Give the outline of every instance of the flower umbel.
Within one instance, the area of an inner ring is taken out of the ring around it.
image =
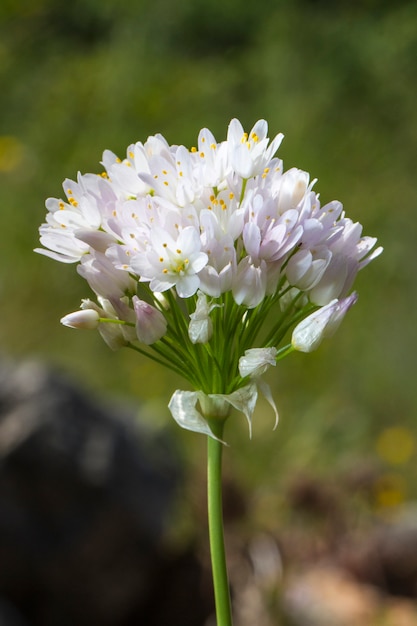
[[[357,296],[348,294],[358,271],[381,252],[374,238],[362,236],[362,226],[346,217],[340,202],[335,201],[322,205],[308,173],[294,168],[284,173],[282,161],[274,155],[284,137],[280,133],[269,142],[267,121],[259,120],[248,133],[236,118],[230,122],[226,140],[218,143],[208,128],[200,131],[196,149],[170,145],[160,134],[129,146],[123,159],[106,150],[103,156],[104,173],[79,175],[76,181],[64,180],[65,198],[47,200],[48,215],[40,230],[42,248],[37,251],[65,263],[78,262],[78,271],[96,295],[98,302],[83,300],[82,311],[64,316],[62,323],[77,328],[97,328],[111,348],[130,347],[179,373],[204,397],[228,398],[249,384],[259,386],[276,411],[269,389],[259,380],[264,371],[292,350],[311,351],[337,327]],[[211,420],[213,403],[200,403],[202,420]],[[195,422],[183,415],[177,422],[189,429]],[[293,328],[292,343],[286,339]],[[246,415],[253,414],[248,405]]]
[[[109,151],[103,152],[103,173],[79,175],[76,181],[64,180],[65,200],[48,198],[46,223],[40,227],[41,253],[63,263],[78,263],[77,269],[95,294],[98,302],[83,299],[80,311],[62,317],[62,324],[75,328],[97,329],[112,350],[127,346],[182,375],[193,389],[174,392],[168,407],[179,426],[208,436],[208,514],[217,626],[232,626],[222,522],[221,469],[224,425],[233,408],[245,415],[250,431],[259,390],[273,409],[277,425],[278,414],[270,388],[261,378],[268,368],[294,350],[310,352],[335,331],[358,296],[349,293],[359,270],[380,254],[375,238],[362,236],[362,226],[346,217],[340,202],[335,201],[322,205],[308,173],[294,168],[284,172],[282,161],[274,155],[284,137],[279,133],[270,143],[266,120],[259,120],[247,134],[237,119],[230,122],[226,140],[218,143],[209,129],[200,130],[196,147],[171,146],[160,134],[129,146],[123,160]]]

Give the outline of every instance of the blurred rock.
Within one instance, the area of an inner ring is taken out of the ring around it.
[[[373,584],[389,594],[413,598],[417,598],[417,508],[411,507],[398,513],[388,522],[376,524],[372,530],[367,533],[366,537],[360,537],[355,540],[347,541],[345,547],[341,552],[339,561],[342,566],[356,576],[359,580]]]
[[[37,363],[2,364],[0,374],[0,594],[11,607],[16,606],[31,625],[52,626],[111,626],[124,623],[128,616],[146,605],[149,594],[154,593],[157,578],[167,566],[165,557],[160,552],[161,533],[166,525],[179,477],[179,466],[169,441],[138,429],[133,412],[97,403],[62,376]],[[0,605],[0,626],[19,626],[19,618],[3,619]]]
[[[369,626],[374,623],[373,619],[378,606],[376,593],[370,588],[358,585],[339,569],[318,567],[307,570],[303,573],[293,577],[287,584],[284,600],[287,612],[297,626]]]

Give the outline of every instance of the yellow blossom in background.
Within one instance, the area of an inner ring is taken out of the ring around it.
[[[9,173],[19,168],[23,159],[24,147],[20,140],[13,136],[5,135],[0,136],[0,173]]]
[[[397,473],[389,473],[382,475],[376,486],[375,496],[376,504],[379,508],[393,508],[402,504],[407,498],[407,491],[406,482],[403,476]]]
[[[380,458],[391,465],[401,465],[407,463],[411,458],[415,451],[415,439],[412,432],[408,428],[397,426],[399,427],[390,427],[383,430],[377,439],[376,444],[376,451]]]

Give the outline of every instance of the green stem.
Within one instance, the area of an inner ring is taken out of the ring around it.
[[[232,619],[225,551],[224,538],[222,504],[222,453],[224,444],[208,436],[208,470],[207,474],[208,486],[208,516],[210,545],[213,581],[215,598],[217,626],[232,626]],[[210,426],[215,435],[221,439],[223,432],[224,422],[218,418],[210,421]]]

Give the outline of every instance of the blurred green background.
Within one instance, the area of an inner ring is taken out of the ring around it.
[[[279,486],[292,472],[311,471],[332,477],[367,460],[379,464],[386,479],[374,498],[378,511],[417,497],[413,473],[417,456],[415,357],[417,351],[415,258],[417,234],[416,206],[417,126],[417,2],[300,0],[259,3],[242,0],[126,0],[73,0],[64,4],[49,0],[3,0],[0,9],[0,196],[3,235],[0,250],[0,347],[3,357],[43,359],[65,371],[98,394],[118,396],[138,405],[143,419],[176,432],[188,461],[199,472],[204,439],[176,429],[166,407],[170,394],[183,383],[132,352],[112,353],[96,333],[70,331],[58,323],[61,316],[78,308],[81,298],[91,295],[73,266],[60,264],[31,252],[38,244],[37,227],[45,220],[45,197],[62,195],[61,181],[80,172],[99,172],[102,150],[109,148],[123,157],[128,144],[160,131],[170,143],[194,145],[200,128],[209,127],[218,140],[224,139],[230,118],[237,116],[248,130],[259,117],[268,119],[271,137],[282,131],[286,136],[279,153],[286,168],[296,166],[310,172],[323,201],[341,199],[349,216],[363,224],[365,234],[376,235],[386,252],[360,274],[355,286],[361,296],[336,336],[311,355],[296,354],[281,362],[269,377],[282,420],[272,435],[273,414],[262,403],[255,417],[253,439],[249,442],[245,421],[236,415],[228,429],[227,472],[254,492],[266,517]]]

